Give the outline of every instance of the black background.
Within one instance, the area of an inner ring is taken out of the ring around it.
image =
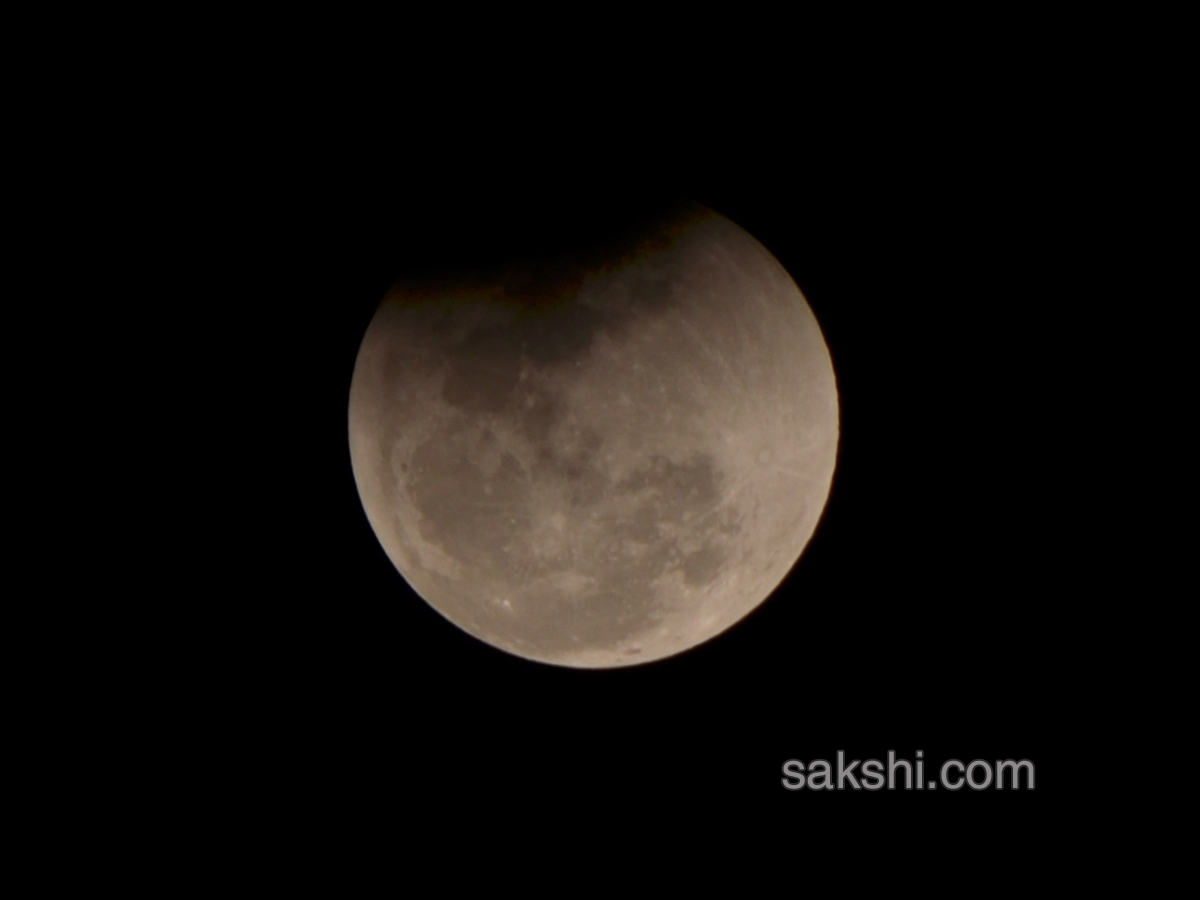
[[[205,305],[223,394],[212,402],[213,536],[221,575],[193,610],[214,640],[196,684],[217,723],[215,746],[239,782],[306,809],[375,812],[416,801],[454,810],[485,800],[620,811],[668,809],[682,797],[706,804],[750,803],[784,818],[806,803],[861,812],[865,801],[909,817],[919,808],[1007,809],[1032,824],[1035,804],[1056,792],[1055,735],[1071,709],[1062,630],[1073,606],[1065,444],[1072,413],[1062,323],[1076,303],[1077,234],[1067,225],[1062,159],[958,128],[933,131],[903,120],[911,139],[879,143],[892,130],[797,150],[780,136],[748,150],[656,151],[646,165],[637,154],[473,155],[457,139],[421,152],[390,144],[362,164],[355,142],[326,157],[327,139],[294,158],[280,150],[240,165],[236,222],[213,242],[223,262]],[[841,436],[834,485],[820,526],[792,573],[769,600],[729,632],[676,658],[621,670],[580,671],[532,663],[492,649],[443,619],[408,587],[376,541],[357,498],[348,452],[346,406],[357,346],[381,296],[400,272],[551,244],[587,200],[614,216],[659,196],[695,198],[735,221],[760,240],[791,273],[816,313],[832,354],[840,394]],[[944,759],[1030,759],[1039,767],[1034,793],[957,792],[791,793],[779,783],[784,760],[834,759],[839,748],[852,759],[925,756],[927,781]]]
[[[13,170],[37,211],[20,229],[52,250],[35,306],[52,320],[40,335],[17,327],[10,342],[39,349],[13,393],[20,400],[64,368],[69,378],[12,439],[48,460],[61,497],[15,527],[49,550],[28,604],[46,615],[45,641],[12,631],[38,658],[16,685],[39,708],[34,747],[52,764],[31,782],[43,815],[96,839],[133,817],[162,843],[199,848],[201,870],[234,847],[253,858],[279,835],[309,834],[322,852],[335,833],[410,865],[406,831],[467,852],[510,830],[528,851],[503,872],[539,873],[543,844],[519,827],[533,818],[575,842],[582,824],[674,824],[676,811],[705,806],[685,870],[700,870],[743,825],[790,840],[796,873],[826,868],[806,840],[821,831],[850,847],[855,875],[898,837],[920,845],[907,862],[931,873],[946,835],[978,843],[982,878],[1073,831],[1084,808],[1058,804],[1091,751],[1106,765],[1110,738],[1161,731],[1126,727],[1171,682],[1169,561],[1180,541],[1176,518],[1124,508],[1154,498],[1183,510],[1167,459],[1192,405],[1153,410],[1151,400],[1184,379],[1155,367],[1188,359],[1170,345],[1181,286],[1158,271],[1180,249],[1189,208],[1167,163],[1184,146],[1169,88],[1183,82],[1167,26],[1141,34],[1123,19],[989,17],[986,22],[861,13],[832,31],[725,9],[709,35],[592,13],[585,26],[516,20],[506,8],[488,23],[454,10],[444,26],[415,20],[337,34],[328,20],[215,21],[160,29],[133,52],[83,33],[99,58],[76,73],[51,61],[24,86],[40,122],[24,143],[41,164]],[[764,243],[800,285],[825,333],[838,379],[842,435],[832,493],[817,531],[787,582],[751,616],[708,644],[673,659],[617,671],[574,671],[517,660],[462,633],[411,592],[376,542],[355,493],[345,409],[356,350],[378,302],[398,273],[546,245],[599,197],[610,216],[660,196],[694,198],[732,219]],[[785,792],[780,782],[784,760],[834,759],[839,748],[855,759],[925,756],[927,779],[944,759],[1030,758],[1037,766],[1036,791]],[[1144,783],[1112,771],[1091,792],[1100,806]],[[655,855],[612,827],[613,858]],[[1003,844],[976,841],[980,826],[1002,824]],[[35,698],[41,681],[63,686],[53,704]],[[1123,836],[1142,821],[1095,817]],[[138,861],[151,857],[141,837],[122,842]],[[63,77],[59,99],[41,98],[54,73]],[[431,828],[430,810],[450,814],[451,828]],[[510,828],[480,828],[483,811]]]

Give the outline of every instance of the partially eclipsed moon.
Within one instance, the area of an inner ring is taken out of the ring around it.
[[[413,588],[446,618],[477,638],[521,657],[575,667],[619,667],[675,655],[722,632],[758,606],[785,578],[811,537],[828,496],[839,437],[837,392],[829,353],[810,307],[783,267],[747,232],[706,208],[693,206],[589,252],[492,270],[397,284],[384,299],[362,340],[350,391],[349,436],[354,475],[369,521],[390,559]]]

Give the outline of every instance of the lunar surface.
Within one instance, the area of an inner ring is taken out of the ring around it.
[[[586,668],[627,666],[678,654],[723,632],[763,602],[790,572],[813,534],[830,490],[838,443],[838,400],[830,356],[814,314],[788,273],[761,244],[737,225],[706,208],[692,204],[584,252],[400,282],[385,296],[362,341],[349,394],[349,439],[354,475],[367,516],[388,557],[411,586],[451,623],[495,647],[535,661]]]

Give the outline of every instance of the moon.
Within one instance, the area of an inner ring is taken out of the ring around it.
[[[350,460],[365,514],[391,562],[417,593],[454,625],[492,646],[533,661],[579,668],[610,668],[639,664],[679,654],[725,631],[761,604],[788,575],[814,533],[829,493],[839,444],[838,394],[830,354],[812,309],[783,266],[750,233],[704,206],[688,204],[544,255],[399,280],[385,296],[363,337],[352,376],[348,408]]]

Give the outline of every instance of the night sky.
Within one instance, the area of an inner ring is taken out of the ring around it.
[[[557,167],[471,167],[454,155],[380,177],[354,177],[352,159],[309,180],[275,179],[256,197],[228,257],[247,272],[225,306],[238,334],[225,373],[237,401],[221,415],[220,454],[231,497],[222,518],[229,586],[205,613],[217,628],[225,662],[213,675],[252,748],[248,770],[273,783],[290,770],[316,772],[306,804],[390,804],[418,798],[437,806],[481,799],[553,804],[572,792],[600,805],[668,804],[675,797],[757,804],[785,817],[799,795],[781,790],[781,766],[786,759],[905,757],[924,750],[928,778],[944,758],[1029,758],[1039,765],[1037,797],[1047,796],[1054,777],[1049,748],[1061,697],[1060,627],[1071,603],[1062,527],[1060,432],[1066,415],[1057,341],[1070,271],[1049,174],[1033,163],[999,165],[1004,154],[943,156],[899,151],[885,163],[864,144],[805,157],[709,158],[680,167],[561,162]],[[375,539],[356,494],[347,445],[346,403],[358,343],[380,299],[398,274],[555,244],[566,229],[587,230],[578,198],[607,215],[675,196],[699,200],[744,227],[778,258],[808,298],[830,347],[841,400],[841,442],[833,487],[822,521],[801,559],[775,594],[731,631],[679,657],[622,670],[580,671],[531,663],[487,646],[445,620],[408,588]],[[923,805],[982,800],[942,791]]]

